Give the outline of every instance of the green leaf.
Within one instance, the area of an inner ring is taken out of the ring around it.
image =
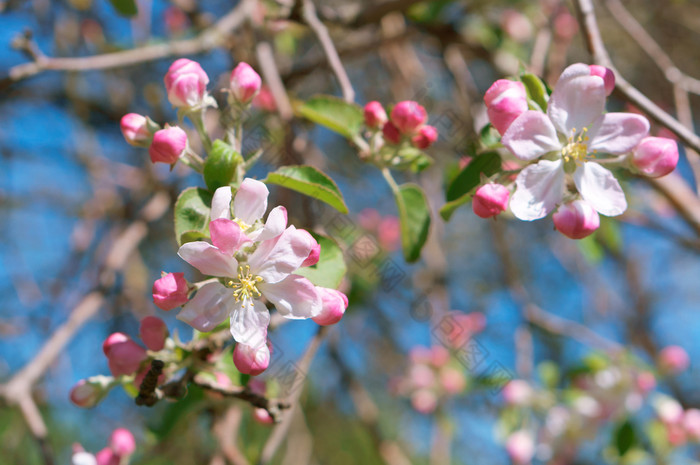
[[[548,93],[544,82],[537,76],[531,73],[525,73],[520,76],[520,78],[524,85],[529,99],[530,99],[536,103],[542,111],[546,111],[547,107]]]
[[[489,123],[480,131],[480,141],[483,146],[488,149],[493,149],[501,146],[501,137],[497,130]]]
[[[472,199],[472,193],[467,193],[452,201],[448,202],[440,208],[439,212],[444,221],[449,221],[451,217],[458,207],[467,203]]]
[[[181,245],[187,243],[206,239],[210,236],[204,232],[196,230],[190,230],[182,233],[179,239],[179,244]]]
[[[343,255],[343,251],[334,240],[324,236],[311,233],[318,242],[321,247],[321,251],[318,263],[315,265],[298,269],[295,273],[305,277],[318,286],[336,289],[340,284],[347,270]]]
[[[326,203],[342,213],[347,214],[348,210],[341,193],[334,181],[324,173],[311,166],[301,165],[291,165],[282,167],[276,171],[268,174],[267,178],[263,182],[270,184],[276,184],[306,195]]]
[[[620,456],[624,456],[636,442],[636,435],[634,427],[630,421],[627,420],[619,426],[615,433],[615,444],[618,452]]]
[[[497,152],[487,152],[476,157],[460,172],[447,189],[446,198],[447,201],[453,201],[472,191],[476,187],[481,183],[481,175],[490,176],[498,172],[501,167],[501,159]]]
[[[205,182],[210,191],[214,191],[220,187],[228,185],[231,181],[235,172],[238,163],[242,160],[240,154],[233,149],[230,145],[220,140],[215,140],[213,144],[212,149],[204,164],[203,173]]]
[[[175,204],[174,211],[174,219],[175,235],[179,245],[182,245],[183,234],[187,238],[191,238],[194,231],[199,231],[204,233],[208,227],[210,216],[210,207],[212,199],[212,194],[208,191],[201,188],[192,187],[183,191],[179,196]]]
[[[364,117],[362,107],[353,103],[348,103],[341,99],[333,96],[325,95],[318,95],[311,98],[296,108],[299,114],[309,120],[325,127],[348,138],[352,138],[359,134],[364,123]]]
[[[135,0],[110,0],[110,2],[117,12],[121,15],[129,17],[137,15],[138,11],[137,6]]]
[[[419,186],[410,183],[399,186],[399,192],[395,194],[395,198],[399,212],[401,227],[401,238],[404,257],[407,262],[415,262],[420,257],[420,253],[427,239],[431,220],[430,216],[430,212],[425,194]]]

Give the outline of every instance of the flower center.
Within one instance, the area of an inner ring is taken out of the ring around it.
[[[258,284],[263,281],[263,278],[257,275],[251,274],[249,264],[244,266],[239,266],[238,275],[236,279],[232,279],[226,282],[226,286],[234,290],[233,295],[237,302],[262,296],[260,292],[257,288]]]
[[[251,227],[251,225],[249,225],[246,223],[241,219],[236,217],[233,221],[238,224],[242,231],[246,231],[247,229]]]
[[[588,153],[587,140],[588,142],[587,128],[584,128],[581,133],[576,138],[575,134],[577,129],[574,128],[571,135],[568,140],[568,144],[562,149],[562,156],[565,162],[574,161],[581,161],[585,159]]]

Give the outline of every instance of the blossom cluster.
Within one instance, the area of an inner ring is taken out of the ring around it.
[[[71,460],[71,465],[127,465],[131,456],[134,452],[136,448],[135,440],[133,434],[128,430],[124,428],[118,428],[113,431],[110,437],[109,445],[95,454],[90,453],[85,451],[81,445],[76,443],[73,447],[73,454]]]
[[[633,172],[650,177],[664,176],[674,169],[678,160],[678,146],[672,139],[648,136],[650,126],[647,119],[638,114],[605,112],[606,97],[614,90],[615,80],[613,72],[603,67],[578,63],[566,68],[555,85],[544,111],[534,109],[523,82],[503,79],[496,81],[487,91],[484,98],[490,122],[500,135],[502,144],[519,163],[514,186],[489,181],[475,191],[473,206],[475,213],[482,217],[493,217],[509,208],[516,218],[527,221],[541,219],[554,211],[552,219],[557,230],[571,238],[578,239],[588,236],[600,226],[599,215],[614,216],[622,214],[627,208],[625,195],[618,181],[604,165],[625,167]]]

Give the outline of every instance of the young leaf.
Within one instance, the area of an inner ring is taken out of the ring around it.
[[[138,11],[137,6],[135,0],[110,0],[110,2],[117,12],[121,15],[130,17],[137,15]]]
[[[282,167],[276,171],[268,174],[267,178],[262,181],[266,183],[279,185],[319,200],[326,203],[342,213],[347,214],[348,210],[341,193],[334,181],[324,173],[311,166],[301,165],[291,165]]]
[[[325,127],[348,138],[351,138],[360,133],[364,121],[363,111],[361,107],[353,103],[348,103],[336,97],[327,95],[318,95],[311,98],[299,106],[297,110],[299,114],[309,120]]]
[[[212,199],[212,194],[206,190],[201,188],[192,187],[183,191],[179,196],[175,204],[174,211],[174,217],[175,235],[179,245],[182,244],[183,235],[187,234],[184,238],[189,239],[194,231],[206,232],[210,218],[210,207]]]
[[[636,442],[636,433],[633,424],[628,420],[620,425],[615,433],[615,444],[620,457],[624,456]]]
[[[447,203],[441,207],[439,212],[444,221],[449,221],[451,217],[458,207],[467,203],[472,199],[472,193],[466,193],[454,200]]]
[[[545,85],[541,79],[532,73],[525,73],[520,76],[520,79],[525,86],[528,97],[538,105],[542,111],[546,111],[547,107],[548,93]]]
[[[401,235],[404,257],[407,262],[415,262],[420,256],[421,250],[427,239],[431,220],[429,207],[424,193],[420,187],[410,183],[399,186],[399,191],[395,198],[399,212],[401,227]]]
[[[228,185],[231,181],[235,172],[237,164],[242,160],[240,155],[232,147],[221,140],[215,140],[211,150],[204,164],[203,174],[205,182],[210,191],[214,191],[220,187]]]
[[[487,152],[476,157],[460,172],[447,189],[446,197],[447,201],[453,201],[472,191],[481,181],[481,174],[488,176],[492,175],[499,171],[501,167],[501,159],[497,152]]]
[[[298,269],[295,273],[308,278],[314,285],[335,289],[339,286],[346,272],[346,265],[343,256],[343,252],[336,242],[330,238],[311,233],[318,242],[321,247],[321,251],[318,263],[315,265]]]

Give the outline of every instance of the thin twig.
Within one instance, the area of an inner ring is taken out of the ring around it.
[[[269,42],[261,41],[256,45],[256,55],[264,77],[274,98],[280,116],[283,120],[288,121],[292,119],[293,115],[293,109],[286,91],[283,82],[276,64],[272,47]]]

